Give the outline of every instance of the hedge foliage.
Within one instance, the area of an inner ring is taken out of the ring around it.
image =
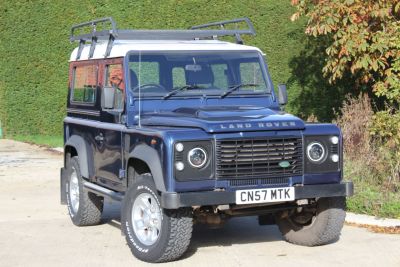
[[[62,120],[65,114],[68,74],[68,60],[71,52],[77,44],[70,44],[68,39],[71,25],[101,17],[112,16],[117,22],[119,28],[167,29],[186,28],[193,25],[245,16],[249,17],[255,25],[258,36],[244,39],[247,44],[259,47],[266,53],[272,78],[275,84],[288,82],[293,77],[291,64],[304,47],[302,39],[304,26],[304,22],[291,23],[289,19],[294,10],[289,1],[259,0],[250,1],[234,0],[205,1],[195,0],[148,0],[134,1],[112,0],[92,0],[44,1],[36,0],[34,1],[2,1],[0,8],[0,117],[6,134],[58,135],[62,134]],[[309,89],[302,87],[296,81],[290,83],[289,94],[293,100],[288,109],[299,114],[311,113],[312,108],[305,112],[305,106],[297,103],[302,90]],[[321,117],[328,118],[329,112]]]

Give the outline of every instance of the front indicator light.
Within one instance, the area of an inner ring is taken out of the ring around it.
[[[334,143],[334,145],[338,144],[339,140],[340,139],[336,136],[331,137],[330,139],[333,145]]]
[[[175,143],[175,148],[178,152],[182,152],[184,149],[184,145],[181,143],[177,143],[176,145]]]
[[[336,163],[337,162],[339,161],[339,156],[337,154],[333,154],[331,157],[331,160]]]
[[[182,171],[184,168],[185,167],[183,162],[177,162],[175,163],[175,167],[178,171]]]

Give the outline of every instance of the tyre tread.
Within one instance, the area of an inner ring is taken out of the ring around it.
[[[157,192],[155,186],[152,175],[150,174],[141,174],[128,190],[123,201],[122,213],[121,215],[123,231],[128,245],[133,254],[139,259],[146,262],[155,263],[168,262],[176,260],[184,254],[189,246],[192,235],[193,223],[191,208],[169,209],[163,209],[164,219],[169,222],[168,231],[167,229],[168,234],[157,249],[150,253],[145,254],[139,251],[130,239],[128,227],[129,214],[130,206],[133,200],[131,197],[135,194],[135,189],[140,185],[145,185],[155,192]]]
[[[164,254],[155,262],[166,262],[175,260],[182,256],[189,246],[192,234],[192,222],[191,213],[190,209],[181,208],[177,210],[167,210],[166,212],[171,220],[171,232],[167,247],[165,249]]]
[[[277,220],[279,229],[282,233],[285,240],[296,245],[309,246],[308,247],[325,245],[335,241],[339,238],[345,219],[345,211],[346,201],[344,197],[335,197],[324,200],[327,201],[327,208],[319,213],[317,217],[319,221],[317,226],[311,226],[310,228],[302,229],[295,231],[294,229],[290,229],[290,224],[287,219]]]
[[[101,218],[103,207],[103,201],[102,197],[96,195],[90,192],[83,187],[83,179],[81,175],[79,163],[77,155],[70,160],[70,164],[74,166],[77,172],[79,182],[81,191],[79,196],[83,198],[80,199],[79,208],[77,213],[72,219],[74,224],[78,226],[88,226],[97,225],[101,222]]]

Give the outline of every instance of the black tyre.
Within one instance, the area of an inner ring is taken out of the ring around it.
[[[163,209],[160,204],[160,198],[152,178],[150,174],[139,175],[136,180],[129,188],[125,196],[122,207],[121,222],[122,229],[126,237],[127,242],[134,256],[143,261],[150,262],[165,262],[175,260],[182,256],[189,246],[193,227],[192,212],[191,208],[184,208],[173,210]]]
[[[338,240],[345,220],[346,199],[343,197],[334,197],[330,198],[320,198],[317,202],[315,207],[309,208],[304,208],[297,210],[282,218],[282,214],[278,214],[275,219],[285,240],[291,243],[306,246],[316,246],[328,244]]]
[[[69,175],[66,180],[66,185],[65,187],[67,199],[67,204],[70,216],[73,223],[78,226],[86,226],[99,224],[101,220],[101,216],[103,208],[103,198],[92,193],[87,191],[83,186],[83,179],[80,171],[78,157],[75,156],[70,159],[67,167]]]

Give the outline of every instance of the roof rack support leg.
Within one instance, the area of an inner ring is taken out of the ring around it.
[[[244,43],[240,35],[241,34],[236,33],[235,35],[236,41],[237,44],[241,44],[242,45]]]
[[[94,36],[93,35],[92,40],[89,53],[89,57],[88,57],[89,59],[92,58],[94,53],[95,47],[97,43],[97,38],[98,37]]]
[[[112,34],[110,34],[106,50],[105,55],[104,57],[107,58],[110,54],[115,38],[114,37]]]
[[[85,40],[80,40],[79,45],[79,47],[77,53],[76,60],[79,60],[81,56],[82,51],[85,44]]]

